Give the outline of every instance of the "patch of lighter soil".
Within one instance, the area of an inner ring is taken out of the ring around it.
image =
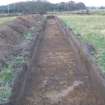
[[[83,84],[83,82],[81,81],[74,81],[72,86],[70,86],[65,89],[60,91],[60,92],[55,90],[48,92],[47,92],[45,96],[47,97],[45,98],[48,98],[51,102],[52,103],[58,103],[59,101],[63,101],[61,100],[70,94],[70,92],[73,92],[75,88]]]

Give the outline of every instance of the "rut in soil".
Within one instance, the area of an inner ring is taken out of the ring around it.
[[[60,30],[58,25],[57,24],[56,20],[52,19],[48,19],[46,28],[45,33],[45,35],[43,35],[43,38],[40,43],[38,48],[37,55],[37,56],[33,61],[32,67],[30,73],[31,71],[31,73],[27,82],[27,90],[24,96],[24,98],[21,104],[22,105],[105,105],[104,102],[104,100],[100,93],[97,92],[92,86],[91,81],[88,74],[87,69],[82,70],[80,66],[79,66],[74,52],[72,48],[67,40],[67,38]]]

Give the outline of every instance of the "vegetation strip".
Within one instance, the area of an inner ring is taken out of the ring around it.
[[[20,52],[18,55],[14,56],[13,55],[8,57],[10,58],[8,60],[2,69],[0,73],[0,103],[6,103],[10,100],[8,100],[11,95],[11,91],[14,80],[15,79],[17,74],[19,74],[16,72],[22,72],[20,71],[24,68],[23,67],[22,65],[26,63],[26,60],[24,59],[26,59],[24,54],[21,55]],[[32,36],[31,32],[27,32],[25,36],[23,37],[25,38],[24,42],[31,39],[31,41],[33,37]]]
[[[71,27],[75,33],[76,36],[85,44],[87,44],[93,46],[94,51],[92,52],[94,52],[94,56],[96,60],[96,62],[100,65],[103,72],[104,74],[105,72],[105,28],[104,30],[105,24],[104,25],[105,21],[105,18],[104,20],[105,16],[103,15],[104,16],[98,15],[83,15],[85,16],[79,15],[72,15],[68,16],[60,16],[60,17],[68,27]],[[100,22],[97,21],[101,20],[100,21]]]

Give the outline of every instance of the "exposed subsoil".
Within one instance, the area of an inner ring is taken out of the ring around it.
[[[45,31],[45,33],[40,43],[37,52],[36,57],[35,59],[33,55],[32,67],[31,67],[29,76],[27,80],[27,84],[25,88],[25,92],[24,97],[21,102],[20,105],[105,105],[105,100],[100,93],[92,85],[91,79],[89,76],[87,68],[83,69],[81,69],[81,67],[78,63],[78,59],[77,59],[73,50],[68,41],[66,36],[61,32],[57,23],[56,20],[52,19],[48,19]],[[85,64],[80,64],[83,65]]]

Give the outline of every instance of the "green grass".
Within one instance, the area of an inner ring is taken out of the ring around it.
[[[0,73],[0,103],[4,103],[9,101],[8,100],[11,94],[11,86],[10,86],[13,76],[13,69],[11,64],[6,64],[3,68],[1,72]]]
[[[17,18],[15,17],[0,17],[0,25],[3,25],[10,21],[14,20],[15,19]]]
[[[32,40],[33,36],[32,38],[32,32],[28,32],[24,33],[24,38],[27,40]]]
[[[13,57],[9,62],[6,62],[8,63],[3,66],[5,67],[3,67],[1,72],[0,73],[0,103],[5,103],[9,101],[10,100],[8,100],[11,95],[11,89],[13,88],[11,88],[13,81],[15,75],[16,77],[15,72],[15,67],[13,66],[18,66],[18,67],[25,63],[25,60],[23,56],[15,56],[17,57]]]
[[[78,38],[78,34],[82,34],[79,37],[82,42],[86,42],[91,43],[94,47],[95,45],[96,51],[95,55],[96,61],[100,66],[101,67],[103,72],[105,72],[105,16],[99,15],[70,15],[68,16],[59,16],[65,23],[67,26],[72,28],[77,36]]]

